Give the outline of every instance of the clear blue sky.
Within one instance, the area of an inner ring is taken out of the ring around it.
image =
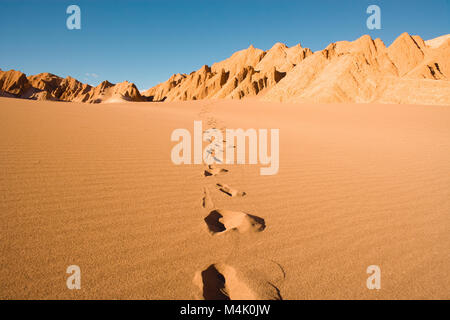
[[[402,32],[418,34],[427,40],[450,32],[450,0],[384,0],[323,0],[319,1],[279,0],[152,0],[105,1],[101,0],[82,1],[47,0],[0,0],[0,68],[4,70],[14,69],[23,71],[28,75],[43,72],[49,72],[65,77],[69,75],[94,86],[106,79],[114,83],[126,80],[133,82],[142,90],[164,81],[174,73],[189,73],[205,64],[211,65],[252,44],[256,47],[267,50],[276,42],[283,42],[290,46],[299,42],[314,51],[322,49],[331,42],[342,40],[353,40],[364,34],[369,34],[374,38],[379,37],[388,45]],[[66,7],[71,4],[78,4],[81,9],[82,30],[67,30],[66,25]],[[366,26],[366,9],[371,3],[381,6],[382,30],[368,30]]]

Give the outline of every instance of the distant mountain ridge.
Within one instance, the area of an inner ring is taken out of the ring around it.
[[[277,43],[268,52],[252,47],[236,52],[229,58],[214,64],[210,67],[206,65],[189,75],[181,74],[175,74],[167,81],[147,90],[142,94],[153,101],[166,101],[212,99],[221,99],[225,98],[240,99],[246,97],[259,95],[275,85],[291,70],[304,59],[312,54],[311,49],[303,48],[299,44],[290,48],[283,44]]]
[[[141,93],[133,83],[125,82],[114,85],[105,80],[95,88],[70,77],[64,79],[49,73],[44,73],[27,77],[19,71],[0,71],[0,95],[32,99],[69,101],[93,103],[131,101],[177,101],[211,99],[240,99],[252,96],[265,101],[293,102],[312,103],[369,102],[390,103],[450,105],[450,35],[444,35],[437,38],[425,41],[420,36],[403,33],[387,48],[380,38],[373,40],[369,35],[365,35],[354,41],[341,41],[329,44],[325,49],[314,52],[298,44],[292,47],[277,42],[271,49],[265,51],[252,47],[236,52],[230,57],[211,66],[205,65],[198,70],[187,74],[175,74],[165,81]]]
[[[314,52],[307,48],[302,48],[299,44],[290,48],[280,43],[275,44],[270,50],[264,51],[253,47],[237,52],[224,61],[213,64],[211,68],[204,66],[199,70],[188,75],[182,74],[173,75],[170,79],[142,93],[153,101],[167,101],[228,98],[237,99],[254,96],[266,101],[299,102],[312,103],[367,102],[425,104],[437,104],[450,105],[450,34],[426,42],[418,36],[411,36],[407,33],[403,33],[387,48],[379,38],[374,40],[367,34],[352,42],[344,41],[332,43],[322,50]]]
[[[135,85],[126,81],[118,84],[113,84],[105,80],[96,87],[94,87],[80,82],[72,77],[62,78],[50,73],[42,73],[35,75],[27,76],[22,72],[13,70],[5,71],[0,71],[0,91],[2,96],[30,99],[41,100],[66,101],[91,103],[112,102],[135,101],[143,101],[146,99],[141,96],[139,91]]]

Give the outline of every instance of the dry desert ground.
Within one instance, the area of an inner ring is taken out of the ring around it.
[[[220,274],[224,278],[230,298],[283,299],[450,299],[450,106],[370,104],[307,104],[264,102],[250,99],[188,102],[89,104],[0,98],[0,267],[0,299],[176,299],[221,298]],[[204,128],[278,128],[280,132],[280,167],[277,175],[260,176],[260,165],[220,165],[225,171],[205,177],[205,165],[174,165],[170,156],[174,143],[169,139],[175,128],[193,129],[193,120],[202,120]],[[66,267],[77,264],[81,269],[81,290],[68,290]],[[377,264],[381,269],[381,290],[368,290],[366,268]]]

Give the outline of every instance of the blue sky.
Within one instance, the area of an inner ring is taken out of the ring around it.
[[[404,0],[371,1],[361,0],[331,0],[311,1],[289,0],[145,0],[111,1],[95,0],[88,1],[42,0],[0,0],[0,69],[5,70],[14,69],[23,71],[28,75],[43,72],[49,72],[65,77],[69,75],[94,86],[106,79],[114,83],[127,80],[133,82],[142,90],[164,81],[174,73],[189,73],[205,64],[211,65],[252,44],[256,47],[267,51],[275,42],[282,42],[290,46],[300,43],[314,51],[322,49],[331,42],[342,40],[353,40],[364,34],[369,34],[374,38],[379,37],[388,45],[403,32],[418,34],[427,40],[450,32],[450,0],[432,0],[428,1]],[[68,30],[66,26],[66,9],[71,3],[81,7],[81,30]],[[381,7],[381,30],[368,30],[366,26],[366,9],[372,3]]]

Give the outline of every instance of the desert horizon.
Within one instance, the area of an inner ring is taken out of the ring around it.
[[[450,105],[450,62],[448,55],[450,48],[450,33],[425,41],[418,35],[411,35],[405,32],[396,38],[388,48],[380,38],[373,39],[366,34],[353,41],[340,41],[329,44],[325,49],[314,52],[298,44],[289,48],[285,44],[278,42],[265,52],[251,45],[246,49],[235,52],[230,57],[211,66],[203,65],[200,69],[189,74],[174,73],[168,80],[146,90],[139,91],[134,83],[127,81],[115,84],[105,80],[95,87],[83,83],[70,76],[62,78],[50,73],[42,73],[28,76],[17,70],[0,71],[0,96],[38,100],[62,101],[95,103],[117,103],[129,101],[139,102],[152,101],[156,102],[213,99],[239,99],[254,97],[267,101],[315,103],[330,103],[349,102],[368,103],[375,102],[388,103]]]
[[[220,315],[217,305],[197,304],[197,300],[234,300],[263,301],[270,310],[270,300],[450,300],[450,120],[450,32],[442,23],[444,1],[438,0],[434,4],[405,7],[398,4],[354,2],[344,11],[332,0],[322,4],[336,10],[323,11],[317,4],[292,1],[249,8],[250,3],[178,3],[173,8],[161,2],[117,3],[117,7],[104,10],[105,1],[46,5],[46,13],[29,1],[30,9],[8,1],[3,4],[2,34],[11,46],[0,53],[0,254],[0,300],[175,300],[193,303],[173,310],[175,316],[200,315],[211,317]],[[36,45],[37,34],[25,36],[28,24],[11,27],[13,11],[28,21],[32,11],[39,11],[35,30],[48,32]],[[412,16],[409,20],[394,18],[394,12],[406,11]],[[63,24],[49,18],[62,10]],[[153,9],[152,20],[144,15],[144,9]]]

